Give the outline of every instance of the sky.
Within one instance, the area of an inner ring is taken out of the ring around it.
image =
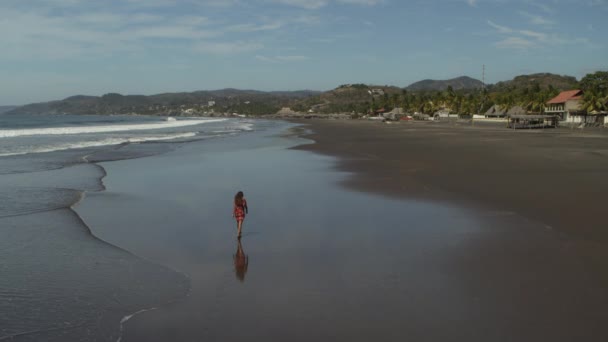
[[[149,95],[158,93],[232,88],[266,90],[330,90],[342,84],[353,83],[405,86],[423,79],[446,79],[465,75],[480,79],[485,64],[487,84],[510,79],[517,75],[542,72],[570,75],[579,78],[590,72],[608,69],[608,0],[336,0],[0,0],[0,105],[20,105],[28,103],[55,100],[78,94],[99,96],[111,92]]]

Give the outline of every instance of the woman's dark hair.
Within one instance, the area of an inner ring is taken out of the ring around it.
[[[242,191],[239,191],[235,196],[234,202],[236,203],[234,204],[240,207],[243,206],[243,199],[244,195]]]

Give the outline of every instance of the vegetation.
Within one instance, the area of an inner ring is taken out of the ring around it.
[[[317,113],[345,113],[364,114],[383,109],[389,111],[397,107],[402,108],[405,112],[431,114],[441,110],[457,114],[471,114],[484,113],[494,105],[499,105],[502,109],[507,110],[517,106],[528,112],[543,113],[547,102],[561,91],[578,88],[579,84],[574,77],[549,74],[535,74],[516,77],[512,80],[484,87],[482,82],[465,77],[444,81],[424,80],[404,89],[389,87],[366,86],[361,84],[353,85],[343,85],[329,92],[297,102],[291,109],[302,112],[309,111]],[[600,75],[585,81],[590,84],[600,84],[603,90],[608,88],[605,82],[608,77]],[[369,93],[374,89],[380,89],[385,93],[381,94]]]
[[[580,84],[581,88],[584,92],[582,104],[582,108],[589,113],[596,113],[606,111],[608,111],[608,72],[599,71],[593,74],[589,74],[582,78]]]
[[[274,114],[284,106],[288,106],[298,100],[319,94],[319,92],[304,91],[284,92],[266,92],[230,89],[212,91],[200,91],[188,93],[168,93],[149,96],[137,95],[123,95],[115,93],[106,94],[100,97],[79,95],[70,97],[63,100],[32,104],[20,107],[9,112],[13,114],[42,114],[46,113],[57,114],[95,114],[99,115],[120,114],[165,115],[208,115],[216,113],[233,113],[259,115]]]
[[[423,80],[412,84],[405,88],[407,89],[405,90],[412,91],[428,90],[443,91],[447,90],[449,86],[450,87],[455,90],[472,89],[480,89],[483,87],[483,83],[481,81],[465,76],[460,77],[448,80]]]

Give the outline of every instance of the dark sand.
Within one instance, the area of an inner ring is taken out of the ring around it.
[[[145,258],[183,272],[191,278],[191,295],[174,304],[138,315],[125,324],[124,341],[534,341],[602,341],[608,339],[607,288],[599,281],[601,273],[579,248],[584,243],[598,248],[588,249],[602,255],[605,239],[588,225],[593,221],[581,215],[585,230],[571,238],[569,225],[561,226],[499,202],[501,191],[514,196],[518,193],[504,182],[516,183],[516,171],[535,176],[545,171],[542,158],[560,163],[559,153],[550,148],[538,158],[528,157],[532,164],[509,164],[482,144],[484,139],[507,149],[512,133],[411,125],[390,126],[353,122],[313,122],[317,144],[298,148],[340,156],[341,160],[287,148],[302,142],[278,135],[281,129],[253,133],[233,138],[195,143],[161,156],[102,164],[108,171],[105,192],[92,194],[76,209],[97,236]],[[250,260],[242,282],[233,266],[237,244],[230,200],[238,189],[244,190],[251,209],[244,226],[243,250]],[[525,144],[541,150],[547,137],[524,133],[528,143],[518,138],[514,144]],[[472,171],[499,171],[500,183],[487,175],[472,178]],[[508,148],[504,156],[522,154],[516,149]],[[522,196],[524,202],[542,208],[533,199]],[[478,189],[478,198],[473,191],[460,193],[459,189]],[[603,164],[587,164],[595,170]],[[527,191],[530,198],[540,190]],[[357,188],[341,187],[341,182]]]
[[[318,143],[299,148],[341,158],[338,169],[357,173],[344,184],[356,189],[404,198],[415,198],[439,200],[453,204],[471,205],[501,212],[513,212],[557,232],[570,249],[575,247],[594,277],[601,278],[608,290],[608,222],[607,218],[608,200],[608,130],[598,129],[509,130],[498,124],[404,122],[389,124],[361,121],[305,121],[315,133],[307,135]]]

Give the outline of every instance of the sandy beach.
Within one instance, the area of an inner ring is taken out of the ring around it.
[[[515,213],[557,234],[569,248],[575,250],[592,277],[598,278],[608,289],[608,274],[606,264],[608,257],[608,229],[604,218],[608,196],[608,132],[602,129],[509,130],[499,124],[441,123],[405,123],[389,125],[359,121],[338,122],[326,121],[308,122],[313,133],[308,136],[318,143],[301,147],[303,149],[340,157],[339,170],[354,172],[358,175],[343,183],[352,188],[402,198],[421,198],[488,209],[500,213]]]
[[[558,209],[555,217],[549,207],[563,208],[560,199],[568,199],[568,205],[591,202],[589,206],[574,208],[591,214],[600,209],[599,197],[580,197],[597,191],[583,186],[575,195],[558,197],[556,187],[550,184],[569,170],[572,177],[582,172],[599,177],[606,167],[601,155],[603,136],[570,137],[568,132],[508,133],[498,128],[447,127],[426,125],[386,125],[364,122],[306,122],[312,134],[284,125],[233,137],[188,144],[176,151],[152,157],[101,164],[107,172],[104,192],[92,193],[75,209],[97,237],[152,262],[174,269],[190,278],[190,293],[182,300],[136,315],[124,324],[123,341],[234,341],[255,340],[388,341],[401,340],[430,341],[552,341],[602,340],[608,337],[605,274],[602,268],[606,240],[598,218],[573,218]],[[246,220],[241,247],[249,262],[244,276],[235,270],[238,247],[231,212],[231,198],[237,190],[244,190],[252,212]],[[554,146],[559,140],[568,146],[564,159]],[[575,152],[594,143],[596,153]],[[564,192],[574,187],[564,180],[558,184]],[[316,144],[297,138],[298,133],[316,140]],[[553,169],[546,185],[543,180],[547,169]],[[570,164],[575,157],[588,162]],[[592,175],[581,183],[593,184]],[[567,224],[577,221],[581,228]],[[520,195],[517,189],[529,189]]]

